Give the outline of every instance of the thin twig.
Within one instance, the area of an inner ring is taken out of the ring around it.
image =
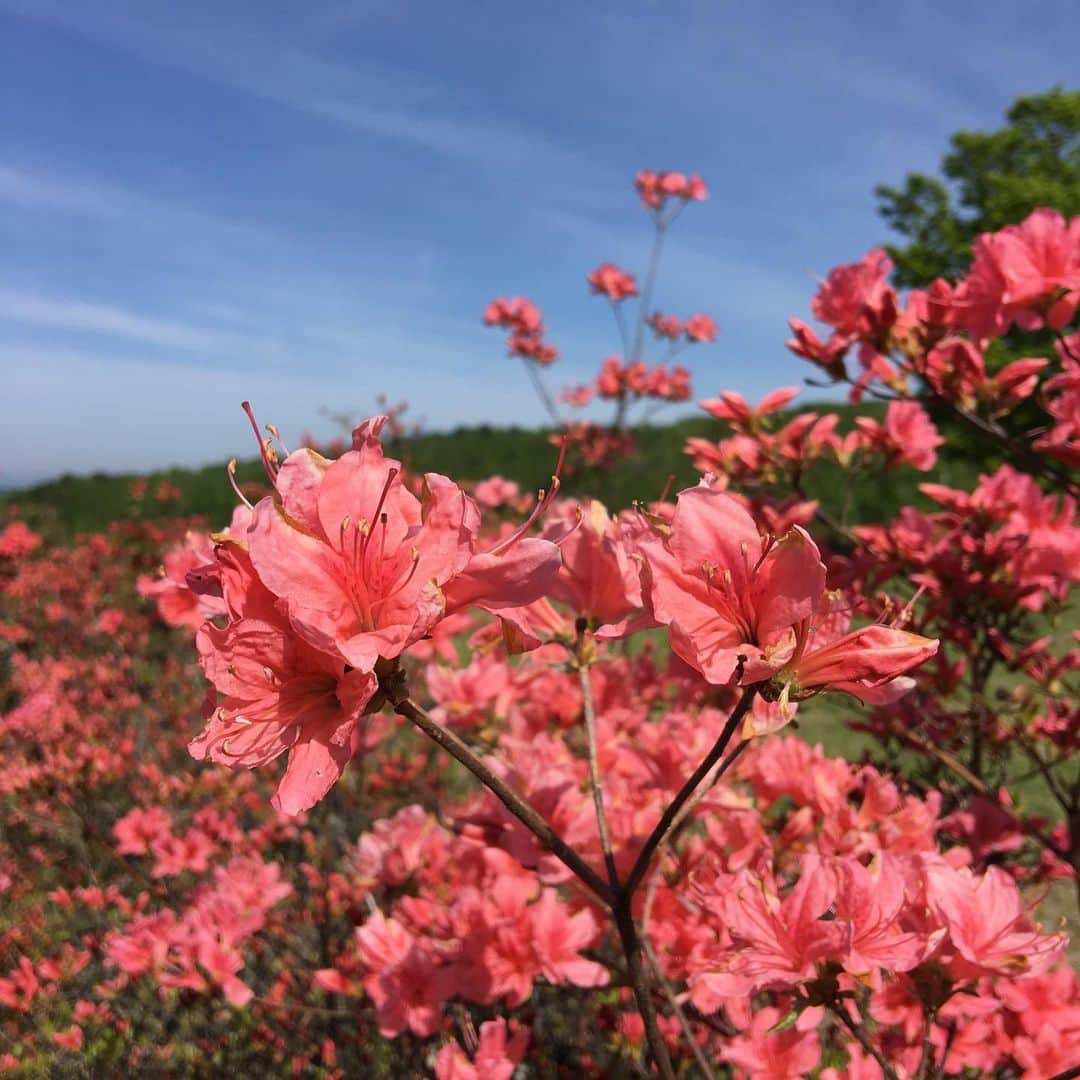
[[[842,1005],[830,1004],[829,1009],[844,1025],[852,1035],[860,1044],[864,1051],[872,1056],[878,1064],[886,1080],[899,1080],[898,1075],[889,1064],[887,1060],[879,1050],[875,1048],[867,1035],[860,1026],[854,1023]]]
[[[583,708],[587,740],[589,773],[600,841],[609,882],[613,890],[618,890],[620,885],[613,853],[610,834],[605,812],[602,785],[599,767],[595,709],[593,700],[588,665],[580,664],[578,668],[579,682],[583,699]]]
[[[658,217],[656,221],[654,237],[647,270],[642,289],[631,354],[626,360],[627,364],[637,361],[641,356],[645,326],[652,300],[653,291],[662,253],[664,236],[671,221],[664,221]]]
[[[256,996],[250,1000],[269,1009],[293,1012],[301,1012],[307,1014],[339,1018],[356,1018],[356,1010],[335,1009],[303,1004],[292,1004],[284,1002],[274,1002],[264,997]]]
[[[1080,1077],[1080,1065],[1069,1068],[1059,1073],[1050,1079],[1052,1080],[1076,1080],[1076,1078]]]
[[[616,301],[611,301],[611,305],[622,345],[622,351],[624,363],[629,363],[629,350],[630,346],[629,335],[627,330],[625,317],[621,303]]]
[[[653,1062],[663,1080],[675,1080],[675,1074],[667,1046],[659,1027],[647,975],[641,963],[642,953],[641,944],[631,910],[632,893],[620,892],[612,909],[627,965],[629,979],[635,996],[636,1003],[644,1025],[646,1040]]]
[[[642,934],[642,944],[655,982],[662,990],[673,1013],[678,1021],[704,1080],[714,1080],[714,1073],[690,1025],[689,1019],[679,1003],[673,987],[661,970],[655,953],[648,939]]]
[[[574,873],[609,907],[613,904],[614,898],[611,888],[581,856],[562,839],[545,819],[500,777],[455,734],[438,723],[428,713],[407,698],[394,703],[395,710],[414,724],[477,777],[536,838]]]
[[[1055,337],[1059,345],[1066,356],[1075,362],[1080,362],[1080,356],[1077,356],[1071,349],[1068,343],[1068,340],[1060,329],[1055,331]]]
[[[686,804],[678,817],[673,823],[668,835],[669,840],[673,839],[676,833],[691,816],[698,806],[715,786],[721,778],[741,755],[750,745],[750,741],[741,741],[720,763],[713,774],[702,784],[700,788]]]
[[[540,376],[535,361],[523,356],[523,361],[536,391],[555,426],[562,427],[563,421],[556,406]]]
[[[691,797],[700,784],[720,759],[751,705],[756,692],[756,687],[750,687],[745,690],[718,739],[708,754],[678,792],[663,814],[642,848],[624,885],[624,891],[629,894],[633,893],[647,869],[657,849],[666,836],[683,806]]]
[[[945,1080],[947,1062],[957,1031],[957,1023],[955,1019],[948,1024],[945,1044],[940,1062],[934,1073],[933,1080]]]

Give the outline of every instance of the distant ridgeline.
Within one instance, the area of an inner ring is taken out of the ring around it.
[[[211,527],[227,524],[236,500],[222,463],[198,468],[173,468],[145,474],[66,476],[46,483],[0,494],[0,514],[18,506],[20,515],[56,536],[103,529],[112,521],[203,515]],[[549,431],[481,426],[412,436],[388,442],[387,452],[402,459],[412,472],[434,471],[477,482],[495,474],[517,482],[525,491],[548,486],[558,453]],[[562,477],[564,494],[597,496],[613,511],[658,498],[673,474],[676,491],[700,479],[683,450],[687,437],[717,438],[725,425],[707,417],[693,417],[669,425],[641,427],[634,432],[636,452],[607,471],[580,469]],[[896,508],[910,502],[920,503],[917,484],[931,480],[962,487],[993,463],[964,457],[962,448],[957,456],[941,455],[933,475],[905,470],[886,475],[880,485],[857,485],[857,503],[850,508],[850,520],[884,520]],[[832,506],[842,499],[847,485],[840,468],[818,468],[806,493]],[[238,465],[237,478],[256,498],[265,479],[257,458]],[[843,431],[855,411],[848,404],[828,403],[815,408],[841,414]],[[884,409],[865,403],[859,407],[859,415],[875,415]],[[248,445],[238,424],[238,450]]]

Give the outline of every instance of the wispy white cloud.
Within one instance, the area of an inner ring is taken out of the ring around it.
[[[100,192],[83,184],[71,184],[60,182],[44,174],[35,174],[8,164],[0,163],[0,200],[27,209],[46,209],[100,217],[115,217],[119,209],[115,201],[101,196]]]
[[[8,161],[0,161],[0,201],[26,211],[75,216],[93,219],[134,232],[148,233],[157,241],[164,235],[184,237],[186,247],[197,241],[214,244],[220,252],[223,246],[264,249],[278,243],[280,238],[265,226],[209,213],[179,204],[170,199],[152,197],[143,192],[90,177],[59,173],[53,170]]]
[[[259,348],[265,351],[274,348],[274,342],[243,337],[202,327],[146,316],[116,307],[0,288],[0,321],[63,331],[72,331],[128,340],[148,345],[189,352],[225,353],[240,347],[247,349]]]

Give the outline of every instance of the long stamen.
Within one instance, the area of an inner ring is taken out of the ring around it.
[[[584,514],[582,507],[578,505],[575,512],[575,518],[574,522],[567,530],[567,531],[557,538],[553,538],[553,542],[560,548],[567,540],[583,526]],[[563,567],[573,575],[572,570],[567,564]]]
[[[371,605],[371,611],[373,612],[381,605],[399,594],[406,589],[416,574],[419,565],[420,557],[420,553],[418,549],[413,547],[410,555],[412,564],[408,574],[402,582],[395,588],[384,596],[380,598]]]
[[[356,523],[353,536],[352,557],[353,567],[362,572],[362,562],[367,538],[370,534],[370,525],[365,518]]]
[[[530,528],[547,510],[557,495],[561,485],[559,478],[565,461],[569,439],[564,437],[560,445],[560,451],[555,471],[551,479],[551,487],[546,491],[540,488],[536,505],[528,517],[513,533],[487,552],[493,555],[502,555],[519,542],[527,533]]]
[[[390,468],[376,507],[372,517],[372,527],[365,539],[364,546],[365,551],[369,539],[374,530],[375,525],[380,523],[384,526],[383,533],[385,529],[388,519],[386,514],[382,513],[383,506],[391,488],[400,471],[396,468]]]
[[[387,513],[383,512],[379,516],[379,523],[382,527],[380,534],[380,538],[378,554],[378,564],[381,568],[385,560],[385,546],[388,521],[388,517]]]
[[[247,416],[260,446],[260,454],[264,469],[272,485],[276,486],[276,479],[277,475],[272,450],[269,439],[262,436],[251,406],[247,400],[242,403],[242,408]]]
[[[237,459],[233,458],[229,462],[227,466],[227,474],[231,485],[235,493],[238,497],[249,509],[253,510],[254,508],[251,502],[245,496],[239,486],[235,476],[237,468]]]
[[[894,628],[902,628],[910,621],[915,605],[927,588],[923,583],[907,603],[894,618],[889,625]]]
[[[753,636],[732,593],[732,581],[730,571],[725,567],[718,576],[718,568],[715,564],[704,562],[701,568],[711,603],[721,614],[738,627],[743,636],[749,641]]]
[[[794,653],[791,658],[787,663],[786,667],[790,668],[799,664],[805,652],[809,639],[809,634],[812,629],[811,624],[809,619],[802,619],[794,626],[796,642]]]
[[[776,542],[776,537],[770,533],[764,540],[762,547],[761,554],[750,572],[750,576],[755,575]],[[746,560],[747,550],[745,543],[742,546],[744,561]]]
[[[266,429],[278,443],[285,454],[287,458],[290,452],[281,435],[277,426],[273,424],[267,424]]]

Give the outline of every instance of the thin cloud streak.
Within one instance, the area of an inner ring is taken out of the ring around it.
[[[265,248],[278,242],[278,238],[264,227],[219,217],[161,199],[155,199],[132,189],[77,176],[61,176],[54,172],[0,161],[0,201],[11,204],[23,210],[74,215],[119,225],[128,230],[184,236],[189,243],[195,237],[214,243],[242,244],[246,247]]]
[[[273,343],[256,339],[247,339],[201,327],[187,325],[142,315],[110,306],[45,296],[8,289],[0,289],[0,316],[4,321],[55,330],[80,331],[184,351],[223,353],[238,347],[272,349]]]

